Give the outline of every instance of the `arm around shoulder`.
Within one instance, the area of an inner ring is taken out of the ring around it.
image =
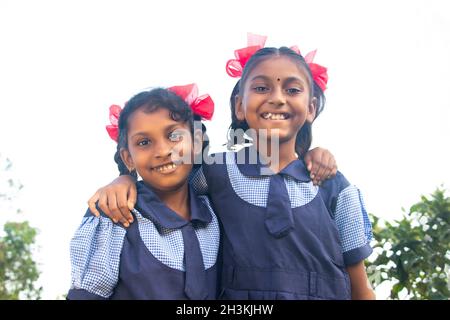
[[[99,209],[107,216],[111,218],[114,222],[118,222],[127,227],[134,221],[130,212],[133,209],[136,202],[137,195],[135,178],[129,175],[121,175],[107,185],[97,190],[95,194],[88,200],[88,207],[95,216],[100,216]]]

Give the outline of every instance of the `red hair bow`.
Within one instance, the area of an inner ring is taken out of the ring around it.
[[[106,126],[106,129],[111,139],[112,139],[116,142],[118,142],[118,137],[119,133],[118,122],[121,110],[123,109],[120,106],[116,105],[111,105],[109,109],[109,117],[111,124]]]
[[[182,98],[191,108],[194,114],[201,116],[204,119],[209,120],[212,118],[214,111],[214,103],[211,97],[207,94],[201,95],[203,96],[198,96],[198,88],[195,83],[182,86],[175,86],[168,88],[168,89]]]
[[[328,80],[327,68],[318,64],[314,63],[313,62],[314,58],[316,54],[317,50],[316,50],[309,52],[305,57],[305,61],[306,61],[311,71],[312,76],[314,81],[322,90],[323,91],[325,91],[327,87],[326,87]],[[294,46],[290,48],[301,56],[300,49],[296,46]]]
[[[211,97],[207,94],[198,97],[198,88],[196,84],[191,84],[183,86],[175,86],[168,88],[168,89],[181,97],[191,108],[194,114],[196,114],[200,116],[204,119],[210,120],[212,118],[214,111],[214,103]],[[121,106],[115,105],[111,105],[109,108],[109,117],[111,124],[106,126],[106,129],[111,139],[118,143],[119,130],[118,123],[120,114],[122,110]]]
[[[267,36],[263,36],[249,33],[247,33],[247,47],[241,49],[235,50],[234,54],[235,54],[236,59],[230,59],[226,64],[226,72],[232,77],[240,77],[244,68],[246,63],[255,52],[264,47]]]
[[[230,59],[226,64],[226,71],[230,77],[240,77],[245,66],[245,65],[253,54],[260,49],[264,47],[267,36],[264,36],[248,33],[247,34],[248,47],[236,50],[234,52],[236,59]],[[313,62],[317,49],[305,55],[305,59],[311,71],[313,79],[318,86],[325,92],[328,79],[327,68]],[[291,49],[301,55],[299,48],[296,46],[292,46]]]

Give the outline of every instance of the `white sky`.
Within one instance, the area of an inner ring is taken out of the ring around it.
[[[15,204],[24,212],[20,217],[2,214],[0,222],[9,219],[27,219],[40,230],[38,240],[44,298],[52,299],[67,292],[70,283],[69,241],[86,210],[86,201],[95,190],[118,176],[113,157],[115,145],[104,129],[108,121],[108,106],[113,103],[122,104],[134,93],[151,86],[167,86],[197,82],[201,93],[209,93],[216,102],[216,114],[208,129],[214,147],[224,143],[229,119],[228,98],[235,81],[225,74],[225,62],[233,56],[233,50],[246,46],[246,32],[268,35],[267,46],[298,45],[304,54],[318,47],[317,62],[330,68],[326,108],[314,125],[314,144],[330,149],[336,157],[340,170],[364,192],[369,211],[386,219],[401,218],[401,207],[407,208],[441,184],[450,189],[449,150],[450,122],[450,13],[448,1],[301,1],[297,0],[255,1],[230,0],[224,1],[48,1],[0,0],[0,153],[13,161],[13,174],[25,186]]]

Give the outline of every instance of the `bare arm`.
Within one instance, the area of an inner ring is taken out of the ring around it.
[[[360,262],[353,265],[347,267],[347,271],[349,275],[351,284],[351,290],[352,300],[375,300],[376,298],[375,294],[368,280],[364,264],[364,261],[360,261]]]

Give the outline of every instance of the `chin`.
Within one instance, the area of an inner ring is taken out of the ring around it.
[[[160,191],[169,192],[175,191],[188,184],[187,177],[184,179],[178,179],[174,180],[170,179],[166,179],[164,182],[166,183],[158,183],[153,186]]]
[[[185,184],[183,183],[176,185],[158,185],[152,184],[151,186],[152,188],[157,194],[162,193],[171,193],[181,189]]]
[[[153,189],[158,192],[169,192],[178,190],[186,184],[187,184],[187,176],[185,177],[150,177],[152,178],[146,177],[142,177],[143,181]]]

